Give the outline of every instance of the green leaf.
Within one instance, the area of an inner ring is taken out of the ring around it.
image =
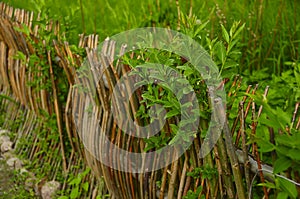
[[[263,183],[256,184],[259,186],[266,186],[264,187],[275,189],[276,187],[277,186],[273,183],[265,181],[267,182]]]
[[[62,196],[58,197],[58,199],[69,199],[69,197],[65,196]]]
[[[203,188],[202,186],[199,186],[196,191],[197,196],[200,194]]]
[[[276,153],[279,155],[289,158],[289,156],[288,151],[292,148],[288,147],[287,147],[283,145],[278,145],[280,146],[276,146]]]
[[[170,108],[174,106],[173,105],[171,102],[167,101],[164,101],[162,102],[164,107],[166,108]]]
[[[86,182],[82,185],[82,188],[85,189],[83,190],[87,192],[89,188],[89,184],[90,183]]]
[[[298,149],[290,149],[287,153],[290,158],[297,161],[300,161],[300,155],[299,157],[300,150]]]
[[[260,147],[259,150],[261,152],[269,152],[274,150],[275,148],[275,146],[267,140],[266,140],[261,139],[257,141],[258,146]]]
[[[72,190],[70,196],[71,199],[75,199],[79,197],[80,195],[79,191],[79,187],[77,186],[73,189]]]
[[[237,37],[242,30],[243,30],[245,26],[245,22],[234,34],[232,38],[232,39],[236,39],[234,38]]]
[[[186,109],[193,106],[193,103],[191,102],[187,102],[181,106],[182,109]]]
[[[180,83],[184,85],[188,85],[189,83],[187,79],[183,78],[179,78],[175,80],[177,81],[176,82]]]
[[[276,112],[278,123],[279,121],[282,125],[282,127],[286,127],[284,126],[290,123],[290,116],[287,112],[282,110],[281,108],[277,107],[276,108]]]
[[[81,178],[79,177],[77,177],[73,179],[69,182],[69,185],[75,185],[73,184],[78,185],[79,185],[81,181]]]
[[[180,114],[180,111],[176,109],[172,109],[172,110],[167,112],[167,114],[166,114],[164,119],[166,119],[170,118],[174,116],[176,116]]]
[[[178,126],[174,124],[170,124],[170,127],[173,133],[177,133],[177,132],[179,128]]]
[[[236,62],[226,62],[224,66],[224,69],[232,68],[236,68],[238,65],[238,63]]]
[[[171,107],[177,108],[175,109],[179,110],[181,109],[181,105],[179,101],[178,102],[176,98],[172,98],[168,100],[170,100],[170,102],[174,105]]]
[[[295,184],[293,184],[293,183],[281,178],[276,179],[278,180],[280,187],[284,191],[292,198],[297,198],[298,194]]]
[[[223,63],[225,62],[226,52],[226,50],[224,45],[220,40],[215,46],[216,54],[219,60]]]
[[[23,33],[27,36],[30,36],[30,30],[28,26],[24,24],[22,27],[23,28],[14,27],[15,30]]]
[[[228,48],[227,51],[230,52],[231,50],[236,44],[239,40],[235,40],[233,41],[228,44]]]
[[[146,93],[142,94],[143,99],[146,99],[151,101],[155,101],[156,100],[154,96],[150,94]]]
[[[297,69],[294,69],[294,76],[295,74],[296,81],[298,85],[299,88],[300,86],[300,73],[295,70]],[[300,64],[299,65],[300,67]]]
[[[178,69],[183,70],[191,69],[190,68],[188,65],[180,65],[175,67]]]
[[[272,171],[276,174],[286,170],[287,169],[292,165],[292,161],[290,159],[283,156],[281,157],[280,157],[275,161],[274,166],[274,171]]]
[[[187,131],[189,127],[193,127],[191,126],[196,123],[197,118],[195,117],[196,118],[191,118],[187,120],[188,119],[182,120],[180,122],[180,127],[185,127]],[[194,129],[193,133],[195,131]],[[187,125],[189,126],[186,126]]]
[[[221,24],[222,31],[222,35],[226,42],[229,43],[229,37],[228,33],[223,25]]]
[[[92,169],[88,168],[81,174],[84,176],[86,176],[91,170]]]
[[[280,192],[279,194],[278,192],[277,199],[288,199],[289,195],[285,192]]]
[[[194,35],[198,35],[206,26],[209,22],[209,20],[207,20],[207,21],[201,24],[196,30]]]
[[[14,59],[18,59],[22,61],[26,61],[26,56],[23,52],[19,51],[17,51],[15,55],[13,57]]]
[[[194,91],[191,87],[187,86],[189,87],[184,87],[183,90],[183,94],[185,94],[185,95],[190,93]]]
[[[145,152],[148,152],[149,150],[154,148],[156,146],[148,144],[144,149]]]
[[[276,139],[276,143],[280,146],[281,145],[289,146],[293,146],[291,141],[293,141],[289,138],[292,138],[288,135],[284,134],[282,135],[280,135],[276,136],[275,141]]]
[[[180,136],[178,134],[174,136],[168,144],[168,145],[172,145],[180,139]]]
[[[272,127],[276,130],[280,129],[281,128],[280,124],[276,121],[276,117],[274,117],[269,111],[268,117],[269,117],[268,119],[266,115],[263,116],[265,117],[262,117],[258,118],[258,120],[261,124],[265,124],[266,125]]]

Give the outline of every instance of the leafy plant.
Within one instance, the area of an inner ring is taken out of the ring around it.
[[[4,180],[3,182],[1,179],[1,190],[0,197],[3,198],[21,199],[24,198],[37,198],[33,189],[34,188],[25,187],[24,184],[29,175],[28,174],[27,172],[21,173],[20,170],[15,170],[7,167],[6,162],[5,162],[1,160],[0,162],[2,173],[1,173]]]
[[[256,95],[251,95],[257,103],[263,105],[264,113],[259,117],[256,135],[250,134],[250,143],[257,143],[263,162],[273,165],[273,173],[276,178],[274,183],[268,182],[259,184],[276,190],[276,194],[278,198],[296,198],[298,194],[296,187],[295,176],[299,172],[300,160],[297,155],[300,151],[299,144],[299,130],[297,130],[291,122],[292,116],[279,107],[273,108],[271,105],[271,100],[258,94]],[[285,173],[290,173],[288,179]]]
[[[21,1],[17,0],[7,0],[14,5],[42,12],[40,20],[33,23],[40,26],[39,33],[39,39],[45,43],[31,39],[28,27],[17,29],[28,37],[30,43],[36,50],[36,54],[27,57],[21,52],[16,52],[15,59],[21,60],[29,66],[29,72],[34,77],[28,84],[36,92],[43,90],[51,92],[52,85],[49,79],[49,64],[44,54],[48,51],[54,52],[52,44],[53,38],[71,42],[71,49],[84,55],[76,46],[79,33],[99,33],[100,41],[109,35],[133,28],[148,26],[161,26],[176,29],[198,41],[209,53],[219,67],[220,76],[231,80],[237,74],[242,74],[245,83],[231,98],[242,98],[247,85],[259,83],[263,87],[270,86],[268,98],[259,97],[250,95],[258,105],[263,105],[263,112],[258,121],[256,135],[251,135],[251,129],[246,129],[249,140],[258,144],[260,155],[263,161],[273,165],[275,174],[292,173],[292,178],[299,169],[298,146],[299,131],[294,128],[290,121],[295,103],[299,101],[300,76],[299,53],[299,35],[300,27],[297,22],[299,15],[300,4],[296,1],[275,1],[271,3],[267,1],[236,1],[232,4],[227,1],[181,1],[129,1],[121,0],[106,1],[100,0],[85,2],[81,0],[73,1],[56,1],[46,2],[42,0]],[[153,112],[159,112],[163,109],[152,111],[151,106],[158,103],[167,111],[166,119],[170,125],[170,129],[165,129],[159,134],[145,140],[146,144],[145,150],[158,149],[179,139],[186,140],[188,136],[181,132],[178,121],[181,116],[178,100],[172,91],[177,80],[160,81],[169,73],[175,70],[184,75],[196,93],[199,102],[201,123],[200,127],[201,133],[200,138],[205,137],[210,110],[206,92],[206,87],[201,76],[183,57],[167,52],[159,52],[151,50],[136,52],[134,59],[128,58],[126,63],[134,69],[137,65],[145,63],[161,63],[172,67],[155,73],[150,76],[144,70],[137,74],[144,78],[151,78],[162,84],[158,84],[154,82],[142,87],[141,91],[142,102],[137,115],[133,116],[141,120],[144,126],[153,121]],[[56,114],[45,114],[41,112],[43,127],[36,128],[36,133],[42,141],[36,145],[42,150],[35,157],[42,157],[49,149],[47,141],[60,139],[57,134]],[[61,68],[55,65],[55,57],[51,57],[59,93],[59,104],[64,105],[69,87],[64,74]],[[277,197],[296,197],[295,186],[278,178],[274,184],[268,186],[279,191]],[[57,20],[62,24],[60,37],[45,29],[51,19]],[[229,115],[229,124],[233,123],[232,119],[236,117],[238,106],[234,103]],[[203,188],[199,186],[195,192],[189,191],[188,196],[196,199]],[[81,179],[74,177],[74,187],[81,186]],[[196,171],[188,175],[205,175],[205,171]],[[24,121],[20,120],[10,122],[16,127]],[[51,170],[50,165],[45,163],[44,172]],[[28,147],[32,145],[34,138],[26,141]],[[74,189],[73,197],[77,197],[79,190]],[[276,154],[275,160],[270,156],[271,152]],[[198,136],[196,132],[191,132],[191,136]],[[181,93],[187,93],[191,90],[187,89]],[[0,124],[5,119],[0,116]],[[38,166],[38,159],[33,163]],[[275,136],[272,141],[272,130]],[[57,158],[60,152],[55,151]],[[0,95],[0,101],[5,98]],[[190,106],[189,102],[183,105]],[[46,130],[51,131],[48,135]],[[186,121],[187,124],[193,121]]]
[[[201,192],[203,188],[204,187],[200,186],[198,187],[197,188],[195,192],[194,192],[191,190],[188,191],[186,196],[183,196],[183,199],[198,199]],[[204,199],[205,197],[206,196],[202,195],[201,194],[200,199]]]
[[[201,177],[203,179],[209,179],[209,180],[213,178],[214,176],[218,174],[218,170],[217,172],[216,168],[212,168],[208,166],[201,166],[203,167],[198,167],[194,169],[193,170],[193,171],[187,173],[187,176],[190,176],[194,178],[198,178]]]
[[[60,196],[59,199],[76,199],[81,197],[83,193],[87,193],[89,189],[89,182],[87,181],[84,182],[85,177],[90,173],[90,168],[87,168],[86,170],[76,176],[74,176],[70,175],[68,179],[68,184],[70,185],[71,189],[66,191],[69,193],[69,196]]]

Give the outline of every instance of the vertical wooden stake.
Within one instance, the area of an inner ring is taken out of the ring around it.
[[[50,68],[50,76],[52,84],[53,93],[54,105],[57,121],[58,128],[59,132],[60,141],[62,156],[63,162],[62,160],[63,167],[63,171],[66,172],[67,170],[67,166],[65,154],[63,139],[63,137],[62,132],[63,134],[62,127],[62,120],[61,113],[59,107],[57,92],[56,86],[54,78],[53,69],[51,59],[51,55],[49,50],[47,53],[48,61]]]

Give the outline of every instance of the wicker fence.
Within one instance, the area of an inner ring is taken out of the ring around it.
[[[128,173],[112,169],[104,165],[87,150],[83,147],[79,137],[89,136],[91,145],[98,139],[102,139],[104,135],[99,135],[95,129],[99,123],[105,133],[114,144],[125,150],[140,152],[146,148],[143,139],[125,135],[112,119],[112,114],[110,109],[112,86],[106,87],[103,82],[99,82],[96,93],[100,105],[92,112],[92,117],[86,110],[90,104],[86,97],[81,96],[73,86],[77,80],[76,70],[82,63],[83,57],[70,49],[68,42],[62,42],[59,38],[52,41],[55,51],[49,51],[45,45],[42,54],[33,46],[28,37],[34,42],[43,44],[38,35],[39,25],[33,27],[33,19],[40,19],[32,13],[10,7],[0,2],[0,91],[2,96],[10,96],[0,101],[0,108],[6,112],[5,128],[11,128],[11,121],[23,119],[15,130],[17,133],[16,142],[22,139],[32,140],[32,143],[37,143],[42,141],[38,133],[45,129],[50,154],[46,156],[38,144],[24,145],[19,149],[19,154],[25,154],[31,160],[39,160],[38,164],[41,168],[45,164],[51,165],[51,172],[47,174],[47,179],[55,179],[60,171],[66,176],[71,173],[76,174],[83,170],[73,166],[80,165],[87,165],[92,168],[93,173],[86,176],[84,180],[90,182],[89,190],[82,198],[94,198],[96,194],[104,194],[109,193],[111,198],[181,198],[187,194],[189,190],[196,192],[199,186],[204,188],[199,192],[207,198],[236,198],[238,193],[239,198],[243,198],[249,190],[251,175],[249,167],[245,161],[246,189],[242,181],[242,173],[238,166],[236,154],[227,150],[229,140],[219,139],[218,143],[210,154],[203,159],[198,159],[198,153],[203,142],[203,138],[197,137],[190,148],[180,159],[172,161],[172,164],[160,170],[139,174]],[[115,50],[115,45],[113,41],[105,40],[102,54],[97,54],[98,36],[94,35],[86,36],[80,35],[79,48],[86,48],[88,65],[99,75],[103,72],[95,70],[99,65],[105,65],[108,85],[115,85],[116,81],[121,78],[123,74],[130,70],[128,66],[120,64],[121,60],[114,65],[111,58]],[[238,114],[232,127],[227,126],[223,129],[229,136],[236,135],[235,143],[237,147],[241,141],[246,139],[244,133],[246,117],[253,117],[252,130],[255,135],[256,124],[255,119],[261,115],[262,106],[256,114],[255,105],[252,99],[245,96],[241,102]],[[61,70],[64,77],[68,82],[68,96],[65,103],[61,104],[59,98],[60,89],[59,82],[55,74],[56,70]],[[217,169],[217,174],[209,178],[200,173],[198,178],[187,176],[187,173],[204,166]],[[39,59],[44,60],[48,66],[46,73],[36,64],[37,73],[28,66],[30,55],[39,54]],[[58,139],[51,139],[51,129],[45,125],[45,115],[55,116]],[[136,111],[141,95],[137,91],[132,99],[130,107],[133,115]],[[59,24],[50,21],[46,28],[55,32],[59,30]],[[232,91],[239,89],[241,80],[238,76],[232,85]],[[252,152],[255,156],[259,167],[263,166],[260,162],[257,153],[257,147],[254,143]],[[255,94],[257,86],[248,86],[247,93]],[[24,28],[23,23],[29,28],[30,36],[19,30]],[[17,58],[18,51],[25,55],[25,61]],[[39,82],[34,85],[29,85],[36,77],[41,77]],[[62,189],[66,190],[70,187],[65,179]],[[80,118],[83,122],[74,125],[75,117]],[[99,187],[99,182],[104,178],[105,186]],[[43,89],[43,84],[49,84],[51,88]],[[295,128],[299,128],[300,120],[295,122]],[[89,82],[82,83],[89,88]],[[261,181],[264,181],[264,176],[261,172]],[[243,151],[247,150],[244,142]],[[229,91],[228,96],[235,95]],[[96,146],[94,150],[102,150]],[[146,161],[142,164],[152,164]],[[232,179],[233,173],[235,184]],[[53,58],[57,59],[55,63]],[[268,87],[265,93],[267,95]]]
[[[34,43],[28,41],[28,36],[18,29],[23,29],[25,24],[30,30],[30,38],[37,42],[44,43],[38,40],[38,31],[40,27],[37,25],[33,27],[34,14],[25,10],[15,9],[3,3],[0,3],[0,90],[1,94],[0,103],[1,110],[5,117],[3,128],[10,129],[16,132],[15,141],[17,144],[22,140],[30,141],[30,145],[22,144],[17,149],[18,153],[24,155],[31,161],[35,161],[35,167],[40,168],[45,174],[44,178],[38,183],[42,183],[46,180],[55,180],[60,173],[65,179],[62,188],[64,190],[72,190],[73,186],[68,184],[68,176],[73,175],[75,176],[86,169],[84,149],[80,146],[76,132],[74,130],[68,114],[69,104],[65,105],[59,104],[58,99],[58,83],[53,71],[52,55],[60,58],[59,63],[55,67],[62,68],[71,89],[74,81],[75,68],[70,66],[80,65],[83,58],[72,52],[67,42],[53,41],[53,45],[55,49],[55,55],[44,47],[43,54],[39,54],[39,58],[47,63],[49,69],[46,73],[47,78],[42,78],[38,84],[32,85],[29,84],[42,74],[40,66],[37,63],[35,66],[38,72],[32,72],[28,65],[30,55],[37,54],[37,50],[31,45]],[[97,194],[102,195],[108,194],[105,186],[99,184],[94,174],[89,174],[82,179],[82,183],[89,182],[89,192],[82,194],[82,198],[96,198]],[[97,37],[93,35],[88,37],[82,35],[79,48],[95,48],[97,44]],[[59,139],[55,139],[51,138],[51,127],[46,127],[45,123],[48,119],[45,115],[56,117],[56,122],[53,127],[59,135]],[[60,26],[56,23],[49,23],[46,29],[56,31]],[[51,89],[36,89],[46,83],[46,81],[51,82]],[[26,56],[26,60],[21,60],[15,57],[19,51]],[[46,142],[46,149],[41,147],[40,142]],[[44,131],[46,135],[42,137],[38,134]],[[67,150],[65,146],[70,145]],[[47,149],[47,156],[44,154]],[[48,165],[47,170],[44,165]],[[39,19],[38,15],[35,20]]]

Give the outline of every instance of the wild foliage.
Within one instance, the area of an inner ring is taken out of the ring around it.
[[[228,122],[235,145],[250,153],[255,157],[258,167],[267,163],[273,166],[275,176],[272,181],[266,181],[262,172],[257,172],[260,176],[260,180],[250,173],[249,165],[244,164],[243,186],[247,194],[259,198],[263,197],[296,198],[300,191],[293,181],[299,182],[299,131],[300,121],[299,116],[300,80],[299,45],[299,27],[298,22],[300,5],[298,1],[250,1],[246,0],[232,3],[228,1],[155,1],[94,1],[87,2],[79,1],[28,1],[8,1],[15,6],[41,12],[40,18],[34,22],[40,25],[39,32],[32,38],[30,31],[25,25],[16,29],[24,34],[35,53],[28,55],[20,51],[15,55],[15,59],[26,63],[31,77],[27,84],[38,97],[44,91],[53,92],[53,82],[49,76],[50,67],[54,68],[53,79],[56,85],[59,106],[65,107],[69,89],[70,79],[65,69],[55,64],[57,50],[52,46],[52,40],[70,41],[73,54],[84,56],[83,50],[76,47],[79,33],[99,33],[100,40],[110,35],[132,28],[148,26],[170,27],[190,36],[201,44],[211,56],[219,68],[220,74],[224,79],[227,94]],[[195,143],[192,149],[179,161],[177,171],[185,171],[184,182],[178,180],[178,186],[185,182],[183,194],[185,198],[195,198],[207,196],[213,197],[216,190],[221,189],[217,181],[221,179],[232,189],[232,179],[225,178],[223,172],[227,172],[226,164],[221,164],[228,161],[227,155],[222,156],[222,139],[211,155],[202,161],[197,160],[194,152],[203,140],[209,120],[210,111],[205,84],[203,84],[201,76],[180,56],[151,49],[151,50],[135,52],[134,59],[128,55],[124,56],[123,62],[133,70],[138,64],[153,61],[163,63],[184,74],[197,93],[197,97],[200,103],[201,133],[196,134],[199,143]],[[36,147],[40,151],[34,155],[40,158],[50,149],[55,148],[67,134],[67,127],[59,128],[58,123],[59,112],[53,110],[51,115],[38,108],[41,125],[36,126],[36,135],[26,140],[32,143],[36,142],[38,136],[40,141]],[[136,116],[149,122],[151,112],[148,108],[154,103],[160,102],[168,111],[167,119],[176,121],[180,115],[178,111],[178,102],[174,101],[174,95],[166,87],[150,84],[143,87],[142,100]],[[172,143],[181,136],[176,125],[170,125],[170,130],[144,140],[146,144],[145,151],[156,149]],[[62,195],[70,194],[70,198],[79,198],[91,185],[83,181],[89,170],[74,176],[58,176],[71,186]],[[40,172],[42,176],[51,169],[51,158],[56,157],[60,161],[65,161],[60,154],[66,155],[73,154],[75,148],[73,144],[79,145],[75,138],[64,143],[67,150],[61,153],[57,151],[48,157],[45,165]],[[155,183],[158,190],[166,190],[166,183],[170,182],[166,169],[160,173]],[[50,20],[58,20],[61,25],[59,33],[47,30]],[[5,105],[9,95],[0,95],[0,104]],[[66,62],[74,68],[78,67],[69,56]],[[8,122],[1,115],[0,122],[9,127]],[[37,104],[42,104],[43,98],[36,97]],[[0,110],[5,114],[5,109],[3,105]],[[14,124],[22,123],[23,117]],[[33,167],[40,164],[33,161]],[[163,74],[155,74],[157,79]],[[260,84],[252,87],[248,84]],[[243,192],[235,187],[236,192]],[[46,144],[51,140],[53,145]]]

